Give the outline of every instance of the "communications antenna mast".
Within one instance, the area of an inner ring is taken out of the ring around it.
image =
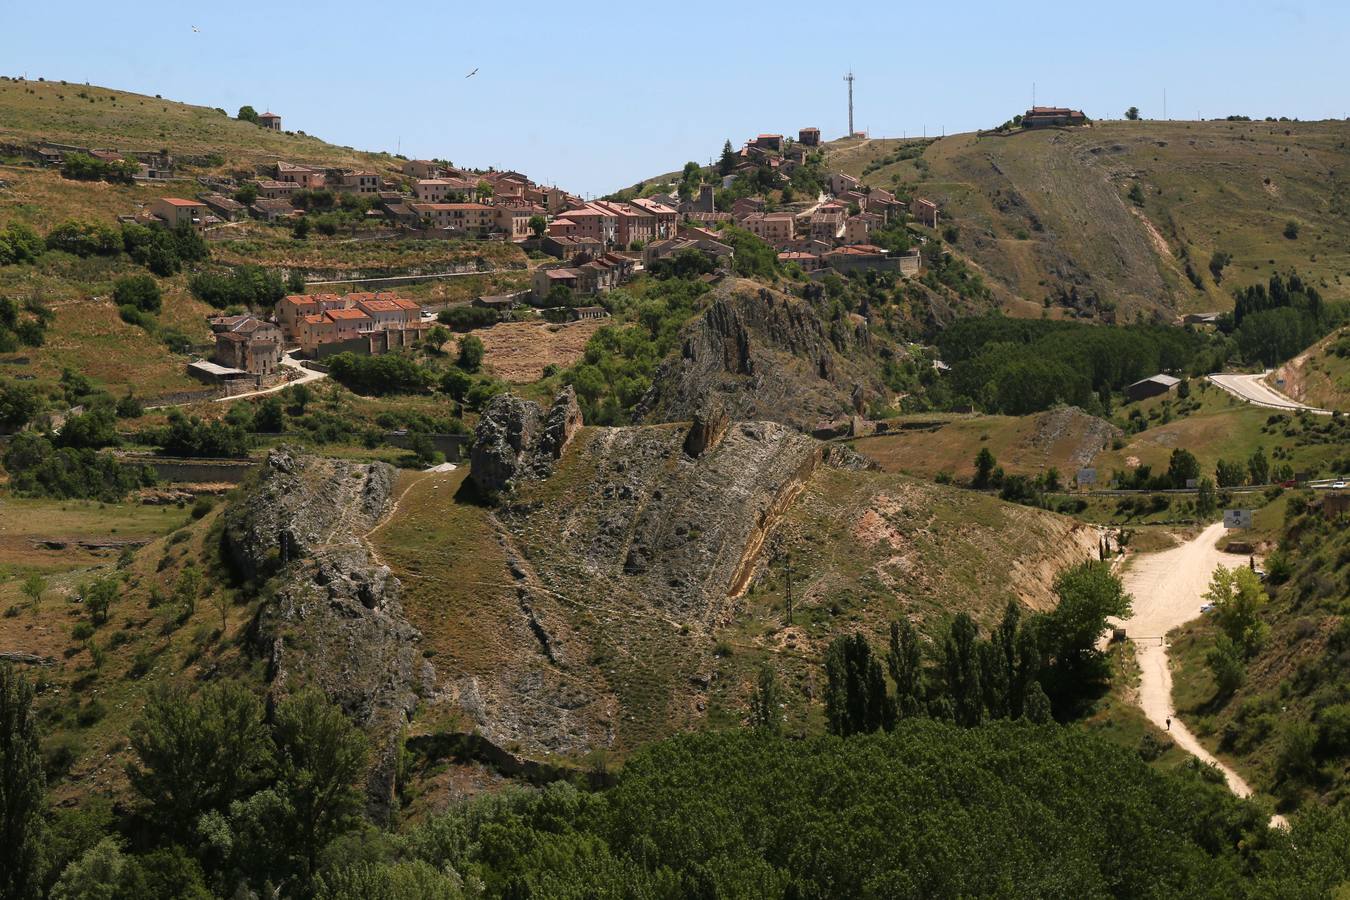
[[[853,100],[853,83],[855,79],[854,74],[850,71],[844,76],[844,80],[848,83],[848,136],[852,137],[854,133]]]

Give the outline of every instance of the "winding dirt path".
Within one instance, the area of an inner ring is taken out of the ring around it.
[[[1123,575],[1124,586],[1133,597],[1133,615],[1121,623],[1133,644],[1141,672],[1138,696],[1140,706],[1148,719],[1168,734],[1183,749],[1219,770],[1233,794],[1244,798],[1252,795],[1252,789],[1238,773],[1214,757],[1195,737],[1177,716],[1172,700],[1172,679],[1165,637],[1171,630],[1200,616],[1200,609],[1214,569],[1221,564],[1230,568],[1249,563],[1246,556],[1222,552],[1215,547],[1224,531],[1222,523],[1214,523],[1191,540],[1169,550],[1138,556]],[[1270,820],[1273,826],[1288,827],[1283,817],[1276,815]]]

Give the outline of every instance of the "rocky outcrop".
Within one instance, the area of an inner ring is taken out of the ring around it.
[[[471,476],[479,489],[490,495],[511,491],[520,479],[546,477],[572,436],[582,424],[581,412],[573,389],[569,385],[559,393],[546,414],[536,402],[524,400],[512,394],[502,394],[493,398],[484,410],[477,427],[471,457]]]
[[[1103,419],[1091,415],[1077,407],[1067,406],[1040,413],[1035,420],[1036,430],[1032,438],[1032,446],[1048,455],[1067,457],[1073,467],[1078,468],[1090,465],[1093,459],[1123,434],[1120,429]]]
[[[373,558],[363,537],[391,507],[394,470],[383,463],[363,464],[305,456],[283,449],[271,452],[259,478],[231,508],[226,517],[224,548],[241,575],[276,585],[259,610],[254,636],[268,662],[273,699],[307,685],[318,686],[372,737],[376,756],[368,787],[372,813],[382,817],[391,809],[400,736],[422,695],[434,684],[434,673],[417,646],[421,635],[403,618],[400,581]]]
[[[714,404],[707,409],[699,411],[695,415],[685,438],[683,449],[688,456],[697,458],[717,446],[722,439],[730,423],[726,410],[719,404]]]
[[[731,421],[752,420],[778,421],[804,430],[812,423],[854,410],[855,399],[884,392],[868,326],[862,317],[847,315],[833,322],[823,322],[812,303],[743,280],[723,284],[705,312],[685,328],[679,355],[662,363],[637,413],[645,423],[687,421],[714,402],[723,406]]]

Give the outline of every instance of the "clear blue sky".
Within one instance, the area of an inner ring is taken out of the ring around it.
[[[643,2],[623,4],[270,2],[151,4],[1,0],[0,71],[99,84],[235,111],[243,103],[280,113],[286,126],[357,148],[448,158],[461,165],[513,168],[580,192],[600,194],[718,153],[725,137],[738,146],[753,133],[819,126],[828,139],[847,131],[844,71],[855,71],[856,126],[876,136],[967,131],[998,124],[1030,104],[1033,80],[1040,103],[1079,107],[1095,118],[1117,117],[1132,103],[1148,117],[1161,117],[1164,87],[1171,118],[1217,117],[1233,113],[1321,118],[1350,116],[1350,3],[1336,2],[1138,2],[1127,6],[1080,2],[824,3]]]

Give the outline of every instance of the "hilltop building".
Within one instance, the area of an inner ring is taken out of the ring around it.
[[[1082,111],[1056,107],[1038,107],[1027,110],[1022,119],[1022,127],[1027,128],[1054,126],[1075,126],[1087,124],[1087,118]]]

